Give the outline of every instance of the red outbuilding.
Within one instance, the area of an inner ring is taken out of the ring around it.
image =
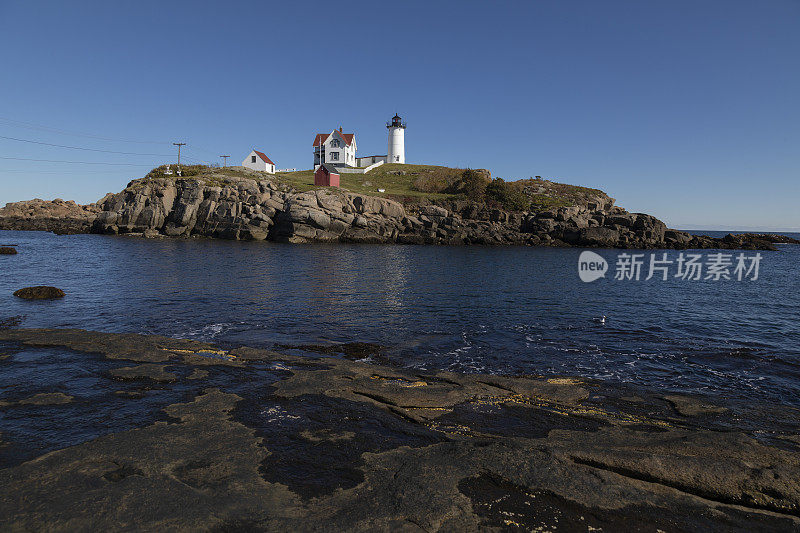
[[[315,174],[315,186],[330,186],[339,187],[340,183],[340,176],[338,170],[331,165],[327,163],[320,165]]]

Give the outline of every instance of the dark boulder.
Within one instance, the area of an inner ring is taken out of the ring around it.
[[[588,227],[580,230],[578,240],[579,244],[585,246],[591,246],[612,247],[616,245],[619,239],[619,232],[613,229],[605,227]]]
[[[617,225],[623,227],[629,227],[633,226],[636,219],[636,215],[628,213],[622,213],[618,214],[614,214],[606,217],[604,222],[606,226]]]
[[[25,299],[50,299],[61,298],[65,296],[64,291],[56,287],[44,286],[37,286],[33,287],[29,287],[20,289],[14,292],[14,296]]]
[[[691,234],[682,231],[667,229],[664,236],[666,242],[670,243],[672,242],[679,243],[683,244],[691,242],[692,238]]]

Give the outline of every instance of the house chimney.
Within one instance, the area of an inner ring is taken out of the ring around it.
[[[340,125],[339,130],[340,133],[344,132],[343,131],[343,129]]]

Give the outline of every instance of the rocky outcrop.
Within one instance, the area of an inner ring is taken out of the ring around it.
[[[776,244],[800,244],[800,240],[785,235],[775,234],[768,234],[762,233],[758,234],[750,233],[745,234],[728,234],[722,239],[733,244],[743,244],[761,241]]]
[[[388,199],[355,194],[325,189],[287,196],[283,209],[275,218],[274,240],[288,242],[340,241],[349,242],[395,242],[404,228],[403,221],[406,214],[404,207],[399,203]]]
[[[135,180],[121,193],[107,196],[101,204],[102,210],[94,222],[91,231],[103,233],[140,233],[145,236],[200,236],[229,239],[270,240],[295,243],[326,242],[396,243],[413,244],[522,244],[526,245],[634,248],[773,248],[766,239],[713,239],[668,229],[664,223],[651,215],[630,212],[613,205],[615,200],[599,192],[572,205],[531,212],[512,212],[465,200],[444,202],[440,205],[403,204],[389,199],[352,193],[337,189],[319,189],[303,192],[281,187],[270,181],[228,177],[222,184],[195,179],[165,179]]]
[[[280,187],[269,181],[231,178],[225,183],[217,184],[191,179],[160,179],[133,182],[122,192],[108,197],[101,203],[102,209],[92,225],[92,232],[117,234],[140,233],[146,236],[164,235],[174,237],[200,236],[229,239],[258,240],[275,240],[285,242],[322,242],[339,241],[362,242],[389,242],[396,240],[403,227],[405,211],[400,203],[387,199],[348,193],[340,190],[322,189],[300,193]]]
[[[36,286],[32,287],[28,287],[17,290],[13,293],[16,297],[29,300],[52,299],[63,298],[65,295],[64,291],[58,288],[49,286]]]
[[[677,248],[775,249],[768,236],[730,235],[722,239],[698,236],[667,228],[664,223],[651,215],[627,212],[601,191],[586,190],[592,192],[569,199],[573,205],[544,208],[536,211],[513,212],[466,200],[445,200],[436,204],[425,201],[404,205],[393,200],[328,188],[299,192],[268,180],[227,176],[207,178],[157,178],[134,180],[120,193],[107,195],[95,205],[79,206],[72,202],[36,200],[7,205],[0,213],[0,229],[43,229],[59,232],[88,232],[114,234],[137,234],[146,237],[202,237],[299,243],[316,242],[359,242],[364,243],[521,245],[635,248]]]
[[[107,233],[140,233],[150,236],[159,234],[175,237],[195,235],[229,239],[249,239],[262,240],[266,238],[277,208],[283,208],[283,198],[278,195],[276,186],[270,182],[258,182],[248,179],[235,180],[223,186],[194,179],[156,179],[134,181],[122,192],[107,197],[101,204],[102,210],[93,223],[92,231]]]
[[[0,229],[9,230],[34,230],[49,231],[59,234],[66,234],[87,233],[96,215],[101,211],[100,202],[86,205],[80,205],[71,200],[67,201],[60,199],[49,201],[38,199],[9,203],[0,210]]]

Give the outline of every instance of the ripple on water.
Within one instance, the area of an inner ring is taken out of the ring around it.
[[[683,393],[705,390],[751,396],[754,401],[777,402],[800,406],[800,331],[795,322],[800,313],[800,292],[791,290],[800,256],[800,246],[788,247],[764,257],[760,279],[754,283],[657,281],[580,283],[574,270],[579,250],[526,248],[388,247],[349,245],[312,247],[205,240],[142,240],[93,235],[59,236],[38,232],[0,232],[3,239],[19,244],[21,252],[0,276],[0,294],[9,294],[21,286],[48,283],[64,288],[69,296],[59,303],[38,305],[0,298],[0,318],[27,314],[24,327],[76,327],[98,331],[141,332],[211,341],[224,345],[268,347],[278,344],[370,342],[388,347],[391,361],[401,366],[469,372],[578,374],[656,386]],[[608,316],[605,326],[592,323],[592,317]],[[90,264],[83,260],[87,255],[98,259]],[[654,354],[644,360],[635,354]]]

